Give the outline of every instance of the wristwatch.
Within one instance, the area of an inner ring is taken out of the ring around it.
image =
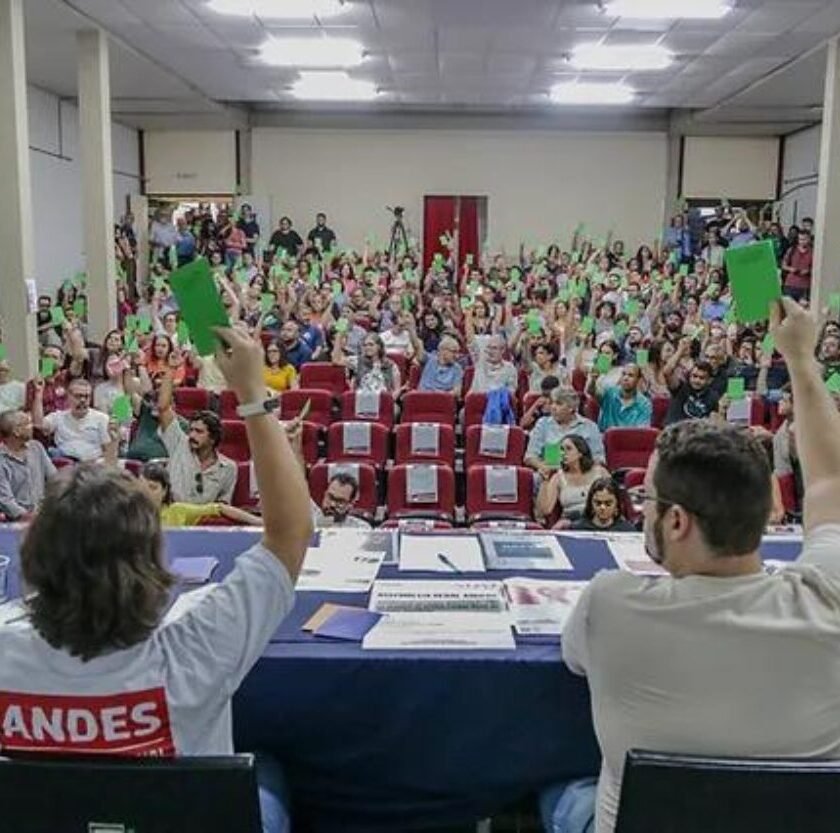
[[[254,402],[238,405],[236,409],[237,415],[243,419],[255,416],[270,414],[278,408],[280,404],[280,397],[273,397],[260,402]]]

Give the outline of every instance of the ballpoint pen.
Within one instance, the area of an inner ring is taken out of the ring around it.
[[[461,573],[462,571],[443,553],[438,552],[437,556],[441,563],[442,563],[455,573]]]

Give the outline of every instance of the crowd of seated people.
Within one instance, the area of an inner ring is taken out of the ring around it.
[[[773,521],[794,517],[801,493],[788,375],[763,323],[744,327],[735,316],[722,252],[764,238],[774,242],[786,293],[807,303],[810,289],[811,245],[809,222],[784,232],[778,223],[721,208],[697,234],[686,214],[676,215],[658,242],[627,253],[621,240],[590,240],[578,230],[569,246],[552,243],[514,256],[459,254],[457,234],[445,237],[445,250],[425,262],[414,247],[390,254],[371,247],[340,249],[323,213],[304,241],[287,216],[266,240],[250,206],[216,212],[203,205],[175,219],[160,209],[151,221],[149,281],[140,288],[130,277],[137,245],[129,222],[118,226],[117,251],[121,261],[116,328],[97,344],[87,334],[84,275],[64,281],[56,296],[39,299],[38,324],[41,358],[37,377],[15,380],[5,359],[0,362],[0,512],[11,521],[29,516],[55,467],[94,459],[140,472],[146,462],[162,463],[151,478],[172,505],[207,505],[204,515],[164,510],[164,517],[212,522],[246,522],[260,513],[243,426],[214,356],[197,356],[168,282],[171,270],[206,256],[229,317],[263,342],[266,395],[280,395],[279,417],[286,422],[310,481],[314,515],[320,523],[361,524],[423,519],[442,524],[502,521],[563,527],[604,525],[605,479],[638,478],[652,452],[657,428],[687,419],[710,418],[740,423],[765,439],[775,472]],[[840,388],[840,324],[833,304],[817,348],[829,389]],[[624,489],[616,489],[616,529],[640,517]],[[242,513],[219,512],[218,505],[237,506]]]

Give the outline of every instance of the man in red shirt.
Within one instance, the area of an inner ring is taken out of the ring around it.
[[[782,261],[782,268],[784,279],[784,293],[797,301],[808,300],[810,295],[810,291],[813,261],[812,237],[807,231],[800,231],[797,240],[797,245],[788,250]]]

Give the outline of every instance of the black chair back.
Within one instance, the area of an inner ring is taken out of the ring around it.
[[[627,754],[615,833],[837,833],[840,829],[840,761],[822,761],[714,758],[665,754],[633,750]]]
[[[108,758],[96,756],[55,757],[41,755],[0,759],[0,829],[14,833],[201,833],[261,833],[261,822],[253,755],[164,759],[160,758]]]

